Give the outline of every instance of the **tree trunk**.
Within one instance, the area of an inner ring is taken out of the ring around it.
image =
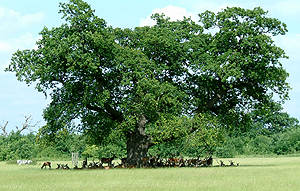
[[[146,119],[144,115],[141,115],[134,131],[127,134],[127,161],[126,161],[129,166],[133,166],[142,167],[143,165],[143,160],[147,155],[148,150],[150,146],[150,141],[149,136],[146,135],[145,131]]]

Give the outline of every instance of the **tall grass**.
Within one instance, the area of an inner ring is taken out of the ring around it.
[[[40,170],[41,162],[36,165],[27,166],[9,165],[4,162],[0,163],[0,190],[41,191],[69,191],[80,190],[85,191],[128,190],[132,191],[137,190],[145,190],[149,191],[164,190],[180,190],[227,191],[295,191],[300,190],[300,158],[296,157],[282,157],[278,158],[247,158],[231,159],[240,163],[240,167],[217,167],[215,162],[215,167],[203,168],[171,168],[149,169],[124,169],[98,170]],[[229,159],[224,159],[227,164]],[[56,166],[54,161],[54,167]]]

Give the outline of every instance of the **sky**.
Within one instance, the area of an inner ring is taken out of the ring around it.
[[[197,19],[197,14],[207,10],[216,12],[228,7],[236,6],[249,9],[259,6],[268,11],[268,16],[277,18],[287,24],[289,32],[283,36],[279,36],[274,38],[276,45],[284,49],[289,57],[289,59],[282,60],[283,65],[290,75],[288,81],[292,89],[290,92],[290,99],[284,105],[284,111],[288,112],[291,116],[300,120],[300,72],[300,44],[300,1],[296,0],[221,0],[153,0],[149,1],[143,0],[86,0],[95,11],[96,15],[106,20],[108,24],[114,27],[131,28],[152,24],[150,17],[154,12],[162,13],[174,19],[180,19],[184,16],[188,16],[193,19]],[[59,9],[59,2],[68,2],[65,0],[51,0],[46,1],[36,0],[0,0],[0,126],[5,124],[8,120],[7,130],[13,130],[24,122],[25,116],[32,115],[32,124],[44,125],[43,116],[43,110],[49,102],[42,93],[37,92],[33,86],[28,86],[23,82],[17,81],[14,73],[4,72],[4,68],[9,65],[12,54],[19,49],[22,50],[35,48],[35,42],[40,38],[39,33],[45,26],[49,28],[60,26],[64,22],[58,13]]]

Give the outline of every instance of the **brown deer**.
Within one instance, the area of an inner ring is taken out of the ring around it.
[[[119,159],[121,160],[121,166],[126,167],[127,165],[127,158],[123,158]]]
[[[109,165],[107,166],[112,166],[112,161],[114,160],[115,156],[114,154],[113,157],[109,158],[102,158],[100,159],[101,163],[102,166],[103,163],[107,163]]]
[[[44,162],[42,166],[41,167],[42,170],[45,166],[45,169],[48,165],[49,169],[51,169],[51,162]]]
[[[177,158],[168,158],[167,161],[167,165],[171,167],[175,167],[178,166],[179,160],[181,159]]]
[[[210,155],[210,157],[205,159],[201,161],[200,162],[200,166],[206,166],[204,167],[211,166],[212,166],[213,163],[213,159]]]

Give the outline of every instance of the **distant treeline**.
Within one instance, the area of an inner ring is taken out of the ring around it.
[[[72,152],[78,152],[81,157],[87,157],[96,159],[102,157],[110,157],[114,155],[119,158],[126,156],[126,149],[124,140],[119,140],[114,143],[109,143],[105,145],[96,145],[90,144],[88,138],[79,134],[71,133],[66,130],[58,133],[51,142],[45,140],[38,135],[31,133],[25,135],[18,132],[10,132],[9,134],[0,136],[0,160],[3,161],[7,160],[28,159],[70,159]],[[298,126],[279,132],[250,132],[244,135],[234,136],[227,136],[224,142],[219,146],[214,149],[213,155],[217,157],[233,157],[239,155],[270,155],[275,154],[280,155],[296,153],[300,151],[300,128]],[[207,153],[201,153],[201,148],[192,147],[186,147],[185,140],[175,140],[171,142],[167,142],[155,145],[149,151],[149,155],[164,157],[176,157],[174,156],[194,157],[205,156]]]

